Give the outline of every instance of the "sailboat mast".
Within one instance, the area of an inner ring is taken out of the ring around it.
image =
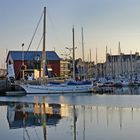
[[[107,56],[108,50],[107,45],[106,47],[106,56],[105,69],[105,76],[107,76],[107,58],[108,54]]]
[[[82,52],[83,64],[83,77],[85,81],[85,64],[84,60],[85,62],[84,57],[84,40],[83,31],[83,27],[81,27],[81,31],[82,41]]]
[[[89,67],[89,71],[90,75],[89,73],[89,78],[91,78],[91,74],[92,70],[91,71],[92,67],[92,63],[91,52],[91,47],[90,50],[90,60]]]
[[[45,49],[46,43],[46,7],[44,7],[44,16],[43,29],[43,44],[42,57],[42,61],[41,66],[42,64],[41,69],[41,77],[45,77],[46,69],[46,47]]]
[[[47,140],[47,125],[46,116],[46,112],[45,101],[45,97],[43,97],[43,107],[42,118],[43,128],[43,132],[44,140]]]
[[[74,104],[73,106],[73,120],[74,118],[73,124],[74,128],[73,129],[74,131],[73,140],[76,140],[76,123],[77,119],[76,112],[76,108]]]
[[[75,42],[74,29],[74,25],[72,30],[73,42],[73,78],[75,81]]]
[[[98,73],[97,62],[98,64],[97,59],[98,59],[97,56],[97,47],[96,49],[96,78],[98,77]]]

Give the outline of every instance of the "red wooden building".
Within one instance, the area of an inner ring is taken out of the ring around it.
[[[34,74],[35,70],[40,71],[42,52],[40,51],[27,51],[29,52],[21,51],[9,51],[6,62],[7,64],[12,62],[14,66],[15,75],[15,79],[20,79],[23,75],[23,66],[22,68],[23,64],[25,68],[24,69],[25,74],[30,74],[30,73]],[[60,60],[61,60],[58,55],[57,55],[55,51],[46,51],[46,75],[50,77],[59,76],[60,76]]]

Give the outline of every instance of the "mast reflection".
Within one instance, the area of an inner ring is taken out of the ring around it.
[[[43,136],[42,136],[44,140],[47,140],[47,126],[56,126],[62,118],[66,117],[69,115],[68,112],[68,106],[63,104],[49,104],[45,102],[45,98],[43,98],[43,102],[42,103],[38,103],[37,98],[35,103],[9,103],[7,107],[7,119],[9,124],[9,128],[12,129],[16,129],[23,128],[23,140],[25,140],[25,134],[26,132],[26,136],[30,139],[30,137],[26,128],[29,127],[39,127],[39,126],[43,128]]]
[[[41,126],[42,126],[43,123],[47,123],[47,125],[54,126],[59,123],[60,119],[64,117],[68,116],[67,106],[62,104],[56,104],[38,103],[10,103],[7,108],[7,118],[9,125],[10,129],[22,128],[23,127]],[[45,114],[45,116],[42,116],[42,114]],[[65,112],[64,110],[65,107]]]
[[[89,139],[94,136],[95,137],[99,137],[99,130],[104,132],[104,134],[108,134],[116,132],[119,134],[122,131],[127,127],[134,124],[136,120],[137,122],[138,116],[136,115],[140,115],[140,108],[131,108],[107,106],[102,106],[78,105],[56,104],[51,104],[46,102],[46,98],[42,98],[42,102],[40,103],[36,97],[35,102],[36,103],[23,103],[17,102],[19,103],[8,103],[7,110],[7,119],[9,124],[9,128],[12,129],[16,129],[23,128],[26,135],[26,137],[28,137],[32,134],[28,133],[33,128],[37,127],[41,128],[37,129],[40,137],[45,140],[53,138],[59,138],[58,136],[54,136],[60,133],[68,133],[63,135],[65,136],[60,136],[62,140],[65,140],[66,138],[75,140],[78,139],[83,139],[81,140]],[[59,129],[52,129],[54,126]],[[32,128],[27,131],[27,127],[28,127]],[[72,136],[71,134],[72,131]]]

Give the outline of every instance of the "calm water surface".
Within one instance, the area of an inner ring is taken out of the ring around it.
[[[140,136],[139,129],[140,131],[140,95],[138,94],[131,95],[130,93],[122,95],[118,94],[101,94],[103,95],[95,94],[80,94],[76,95],[72,94],[66,95],[47,95],[43,96],[33,95],[21,97],[0,97],[0,121],[1,119],[0,128],[0,140],[133,140],[139,140]]]

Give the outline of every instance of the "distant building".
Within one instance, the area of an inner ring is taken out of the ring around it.
[[[15,77],[16,79],[20,79],[23,75],[23,68],[24,70],[24,74],[26,77],[26,74],[33,74],[35,79],[36,77],[38,79],[41,66],[41,62],[42,52],[40,51],[30,51],[26,52],[20,51],[9,51],[6,62],[8,65],[9,61],[13,63],[14,65]],[[55,51],[46,51],[46,63],[47,61],[46,67],[47,71],[46,75],[50,76],[48,77],[55,76],[60,76],[60,60],[61,60],[58,55],[57,55]],[[24,62],[24,67],[22,66],[23,64]]]
[[[120,55],[112,55],[108,54],[107,56],[106,65],[106,73],[107,75],[111,75],[114,76],[128,74],[126,75],[131,74],[136,74],[140,73],[140,58],[139,53],[136,52],[135,54],[125,54],[121,53]]]
[[[97,78],[106,76],[105,75],[105,63],[97,63],[94,67],[94,76]]]
[[[134,53],[136,54],[128,54],[120,53],[120,55],[115,55],[107,54],[106,58],[106,62],[102,63],[98,63],[95,67],[95,72],[97,77],[102,77],[107,76],[116,77],[120,75],[127,75],[125,76],[134,75],[138,75],[140,72],[140,57],[138,52]]]
[[[86,61],[82,62],[84,61],[80,58],[76,60],[75,63],[76,67],[75,65],[76,69],[76,77],[79,77],[81,80],[85,78],[86,79],[92,78],[93,76],[93,72],[94,62],[84,62]]]
[[[60,77],[67,78],[70,76],[70,71],[69,66],[70,62],[68,60],[64,59],[63,58],[60,62]]]

